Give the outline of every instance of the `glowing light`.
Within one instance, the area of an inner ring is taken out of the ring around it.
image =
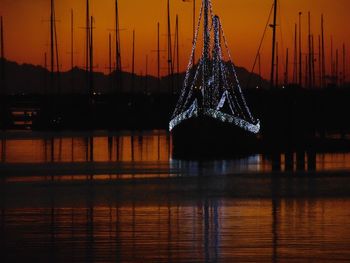
[[[197,117],[201,114],[218,120],[222,122],[230,123],[252,133],[258,133],[260,129],[260,121],[253,117],[244,97],[231,56],[223,29],[222,28],[219,17],[214,15],[212,8],[212,4],[210,0],[203,0],[200,13],[191,54],[183,86],[169,126],[170,131],[182,122],[188,119]],[[202,54],[196,69],[192,63],[198,39],[199,29],[203,15],[204,13],[204,29],[203,40],[204,42]],[[223,53],[221,45],[222,38],[230,62],[225,63],[223,59]],[[211,18],[211,25],[206,24],[206,19],[210,11]],[[224,113],[223,109],[227,103],[229,111]],[[197,87],[199,79],[201,79],[201,83]]]

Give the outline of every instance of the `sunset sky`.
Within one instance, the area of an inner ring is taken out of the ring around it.
[[[4,18],[5,54],[7,58],[21,63],[44,64],[44,52],[49,53],[49,30],[50,0],[0,0],[0,14]],[[161,24],[161,48],[166,50],[166,0],[119,0],[120,26],[123,30],[121,34],[122,63],[125,71],[131,71],[132,29],[136,30],[136,70],[138,74],[145,71],[145,58],[149,55],[149,73],[156,76],[156,53],[151,51],[157,48],[156,42],[157,22]],[[304,50],[306,49],[307,12],[311,10],[312,20],[312,30],[315,37],[315,47],[318,52],[318,42],[317,38],[320,33],[320,15],[324,12],[326,27],[326,53],[330,54],[330,36],[333,35],[335,48],[341,49],[343,42],[350,49],[350,36],[348,26],[350,22],[349,12],[350,0],[280,0],[280,18],[278,23],[282,29],[278,36],[278,41],[285,51],[288,46],[292,55],[293,46],[294,26],[298,19],[298,11],[303,12]],[[227,37],[234,62],[239,66],[251,69],[273,0],[212,0],[214,12],[220,16]],[[85,0],[55,0],[60,59],[60,64],[63,70],[68,70],[70,66],[70,11],[73,7],[75,18],[75,64],[80,67],[84,66],[85,56]],[[108,35],[114,27],[114,0],[90,0],[91,12],[95,19],[94,51],[96,71],[107,72],[108,60]],[[172,31],[175,26],[175,15],[178,14],[180,26],[181,70],[185,70],[190,52],[192,37],[192,3],[179,0],[171,0],[171,9]],[[269,72],[271,40],[271,30],[269,30],[263,45],[262,56],[262,69],[263,76],[267,77]],[[166,74],[166,53],[162,53],[162,74]],[[197,0],[197,16],[201,1]]]

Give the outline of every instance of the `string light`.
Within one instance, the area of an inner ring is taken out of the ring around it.
[[[253,117],[244,97],[238,78],[234,63],[233,63],[225,35],[218,16],[214,15],[212,8],[212,4],[210,0],[203,0],[194,39],[192,50],[180,96],[169,124],[170,131],[185,120],[203,115],[226,123],[230,123],[252,133],[258,133],[260,130],[260,121]],[[204,43],[201,58],[194,73],[193,59],[197,44],[200,26],[204,14],[204,30],[203,39]],[[223,52],[221,46],[221,36],[230,62],[225,63],[223,59]],[[229,109],[223,108],[226,102]],[[210,12],[211,24],[209,25],[209,14]],[[201,79],[201,83],[197,82]]]

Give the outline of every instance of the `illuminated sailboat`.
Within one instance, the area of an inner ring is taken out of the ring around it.
[[[203,0],[191,55],[184,82],[180,95],[169,125],[169,129],[172,133],[174,149],[174,154],[208,153],[212,154],[229,153],[233,151],[236,153],[245,151],[252,147],[255,139],[260,130],[260,121],[253,117],[244,97],[228,47],[224,32],[221,25],[219,17],[213,14],[211,0]],[[198,40],[199,29],[203,19],[203,46],[202,55],[197,65],[193,65],[193,60]],[[224,62],[224,55],[222,43],[229,61]]]

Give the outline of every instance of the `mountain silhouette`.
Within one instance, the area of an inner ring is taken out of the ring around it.
[[[70,93],[83,94],[87,94],[90,75],[86,70],[76,67],[71,70],[59,73],[55,72],[52,76],[48,70],[41,66],[37,66],[29,64],[19,64],[12,61],[4,60],[2,64],[4,68],[4,79],[1,85],[7,94],[28,94],[61,93],[66,94]],[[133,75],[127,72],[120,73],[121,81],[119,81],[116,72],[107,75],[100,72],[94,72],[92,76],[93,80],[93,92],[100,93],[126,93],[130,92],[141,93],[169,93],[173,90],[178,91],[181,89],[185,73],[174,74],[172,87],[170,76],[162,77],[160,81],[155,77],[149,76]],[[250,74],[244,67],[237,67],[236,69],[242,87],[250,89],[258,86],[264,89],[269,87],[268,82],[256,74]],[[249,85],[246,86],[249,78]]]

